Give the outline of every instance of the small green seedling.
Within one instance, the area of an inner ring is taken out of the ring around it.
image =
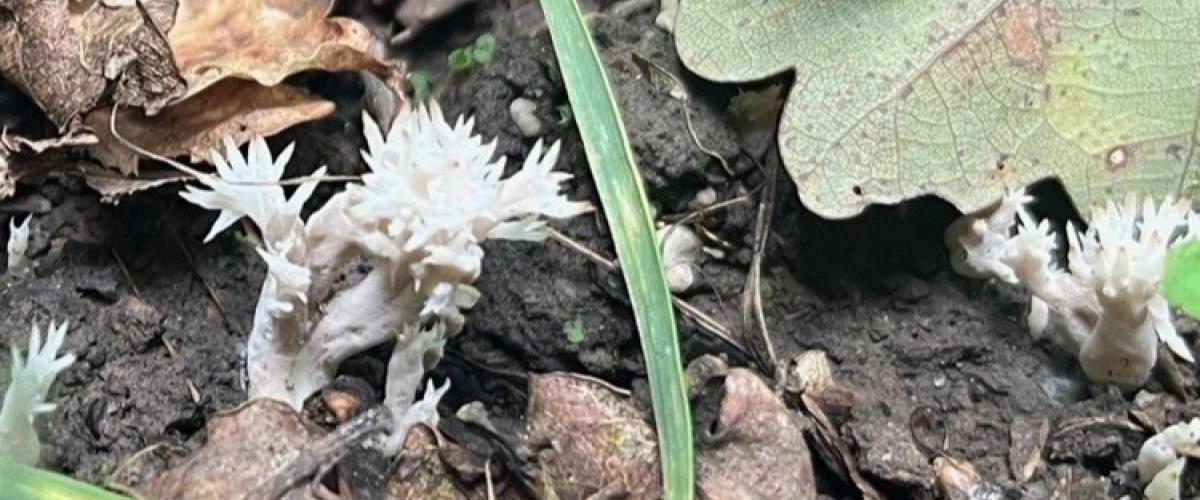
[[[423,70],[419,70],[408,73],[408,79],[412,88],[414,102],[421,103],[427,102],[432,94],[432,81],[428,72]]]
[[[569,124],[573,121],[573,112],[569,104],[564,104],[558,106],[555,108],[559,116],[557,123],[561,126],[565,126]]]
[[[585,337],[583,323],[579,317],[576,317],[564,323],[563,330],[569,343],[574,344],[578,344],[584,341]]]
[[[452,73],[461,74],[491,62],[495,57],[497,43],[493,35],[489,33],[484,33],[477,38],[473,44],[456,49],[448,55],[448,64]]]

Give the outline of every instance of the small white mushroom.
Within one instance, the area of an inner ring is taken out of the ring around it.
[[[670,290],[675,293],[683,293],[692,287],[695,281],[696,268],[703,258],[703,243],[694,232],[685,226],[679,225],[669,225],[659,230],[658,237],[662,253],[664,270]]]
[[[1178,458],[1172,462],[1158,473],[1146,488],[1144,492],[1144,498],[1147,500],[1181,500],[1179,483],[1186,463],[1186,458]]]
[[[524,137],[538,137],[542,135],[543,131],[543,125],[540,119],[536,116],[535,112],[537,108],[537,103],[524,97],[513,100],[510,104],[509,109],[511,117]]]
[[[1200,418],[1195,418],[1187,423],[1181,422],[1170,426],[1145,441],[1140,449],[1137,461],[1137,466],[1140,482],[1145,485],[1144,496],[1147,500],[1176,500],[1180,498],[1179,483],[1187,458],[1178,456],[1178,452],[1186,447],[1196,445],[1200,440]]]
[[[697,192],[692,200],[688,204],[688,208],[692,210],[701,210],[709,207],[716,203],[717,199],[717,192],[711,186],[703,189]]]
[[[678,10],[679,0],[661,0],[659,12],[655,19],[655,24],[666,31],[673,33],[675,17]]]
[[[834,386],[831,364],[825,351],[821,350],[810,350],[797,355],[793,360],[788,379],[788,390],[805,393],[816,396],[821,394],[828,388]]]
[[[17,225],[15,217],[10,220],[10,231],[7,243],[7,275],[19,277],[27,273],[30,267],[30,264],[26,256],[30,234],[30,228],[29,224],[32,218],[28,215],[22,224]]]

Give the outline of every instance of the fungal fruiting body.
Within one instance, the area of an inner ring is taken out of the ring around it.
[[[339,363],[360,351],[394,340],[384,397],[397,422],[411,422],[405,412],[436,407],[436,402],[412,405],[424,374],[441,356],[445,340],[463,329],[463,311],[473,306],[480,294],[472,285],[480,273],[484,253],[480,245],[486,239],[544,240],[544,219],[563,219],[588,211],[591,206],[569,200],[559,192],[571,175],[552,170],[560,149],[557,143],[546,149],[539,140],[519,170],[505,179],[503,158],[494,161],[495,146],[472,134],[473,121],[460,119],[451,126],[435,103],[426,108],[401,112],[385,134],[369,116],[364,116],[365,161],[369,169],[359,184],[350,184],[303,221],[299,210],[315,189],[316,180],[303,183],[289,199],[277,183],[292,151],[290,146],[275,160],[261,138],[251,142],[247,158],[229,141],[224,154],[213,157],[218,174],[199,179],[208,189],[192,188],[182,196],[195,204],[221,212],[209,238],[246,215],[262,233],[263,247],[257,250],[268,266],[247,348],[248,395],[280,399],[298,409],[308,396],[332,380]],[[335,280],[363,260],[370,266],[363,277],[347,287],[334,287]],[[390,443],[396,446],[404,431],[397,429]],[[425,392],[425,397],[439,397],[444,388]]]
[[[1140,483],[1145,486],[1144,497],[1148,500],[1171,500],[1180,498],[1180,480],[1186,460],[1178,452],[1186,447],[1193,446],[1200,442],[1200,418],[1196,418],[1187,423],[1181,422],[1169,426],[1145,441],[1140,450],[1136,462]]]
[[[21,224],[17,224],[15,217],[9,220],[9,235],[6,246],[7,260],[6,275],[18,279],[28,274],[31,266],[27,256],[29,241],[31,216],[27,216]]]
[[[40,442],[33,424],[36,416],[53,410],[56,406],[48,400],[49,391],[56,377],[74,362],[75,356],[69,353],[62,356],[57,354],[64,341],[67,328],[67,323],[56,325],[52,322],[48,326],[43,343],[42,333],[36,324],[32,326],[27,355],[23,358],[14,345],[11,351],[11,379],[0,406],[0,454],[15,462],[31,465],[36,464],[40,455]]]
[[[1007,195],[991,215],[974,221],[960,242],[966,252],[965,265],[969,270],[1026,288],[1032,294],[1028,325],[1036,337],[1052,326],[1061,327],[1077,354],[1083,371],[1091,381],[1133,388],[1144,384],[1157,360],[1157,342],[1162,341],[1176,355],[1190,362],[1194,357],[1172,323],[1170,310],[1159,289],[1168,248],[1196,234],[1199,220],[1186,201],[1168,199],[1159,204],[1129,196],[1120,206],[1112,203],[1094,210],[1089,228],[1081,232],[1068,222],[1066,232],[1068,265],[1064,268],[1054,262],[1059,240],[1047,221],[1035,222],[1025,206],[1032,198],[1020,192]]]

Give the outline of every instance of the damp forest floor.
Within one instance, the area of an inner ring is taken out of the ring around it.
[[[1136,398],[1088,386],[1074,361],[1051,343],[1032,340],[1024,325],[1027,297],[1015,289],[961,277],[952,272],[941,233],[958,215],[950,205],[933,198],[871,208],[855,219],[828,222],[809,213],[797,198],[773,151],[747,144],[724,111],[735,90],[701,81],[681,69],[668,34],[654,25],[652,12],[613,17],[602,6],[591,22],[622,106],[652,204],[662,219],[691,215],[699,194],[724,206],[690,218],[711,251],[698,269],[696,286],[680,297],[715,321],[726,337],[682,314],[679,333],[687,360],[714,353],[776,381],[804,351],[822,350],[831,361],[833,382],[849,396],[828,413],[854,468],[889,499],[936,499],[934,457],[967,459],[985,479],[1011,488],[1019,498],[1114,498],[1135,490],[1129,464],[1151,429],[1198,413],[1192,384],[1168,383],[1160,372]],[[31,252],[38,264],[35,275],[0,292],[0,347],[22,342],[31,322],[70,321],[65,348],[79,358],[57,381],[57,408],[41,421],[45,465],[89,482],[130,481],[176,462],[205,441],[205,425],[214,414],[244,401],[244,344],[265,268],[238,230],[201,243],[214,216],[182,201],[170,187],[132,195],[113,205],[69,180],[53,180],[23,189],[0,207],[0,227],[14,214],[35,213]],[[619,276],[560,243],[488,242],[479,289],[483,295],[431,377],[454,381],[441,413],[480,400],[497,419],[519,419],[526,405],[516,385],[520,374],[565,371],[589,375],[629,390],[645,408],[648,394],[637,334]],[[565,144],[558,167],[576,174],[568,196],[597,202],[577,133],[558,111],[567,100],[535,2],[485,2],[442,21],[405,50],[413,65],[432,74],[434,94],[448,115],[472,114],[482,136],[498,139],[497,153],[516,161],[533,147],[510,117],[509,103],[521,96],[536,103],[543,136]],[[337,173],[361,172],[361,87],[351,75],[303,75],[300,83],[339,102],[336,114],[271,138],[273,150],[293,140],[299,144],[287,176],[303,174],[324,163]],[[763,362],[761,325],[743,313],[743,295],[755,254],[755,221],[768,182],[775,182],[770,225],[762,250],[760,284],[765,325],[777,370]],[[857,498],[857,489],[833,456],[809,435],[818,493],[827,499]],[[495,60],[466,74],[449,75],[444,53],[490,31],[498,41]],[[614,255],[601,215],[591,214],[554,226],[564,234],[605,257]],[[645,60],[680,77],[692,98],[681,102],[645,72]],[[368,354],[344,371],[378,386],[382,360]],[[125,468],[131,457],[152,447],[158,459],[144,471]],[[339,188],[320,187],[310,210]],[[799,404],[789,399],[789,408],[813,430]],[[1196,325],[1179,323],[1185,338],[1195,339]],[[1064,218],[1072,215],[1049,204],[1046,214]],[[1055,185],[1047,185],[1048,198],[1065,199]],[[697,129],[689,133],[686,112]]]

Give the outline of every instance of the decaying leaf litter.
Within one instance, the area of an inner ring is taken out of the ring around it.
[[[659,218],[684,224],[705,242],[696,282],[682,297],[705,317],[688,317],[680,324],[693,388],[700,494],[708,498],[853,498],[964,498],[973,491],[1028,498],[1107,498],[1138,489],[1129,466],[1147,436],[1195,414],[1192,366],[1163,367],[1136,399],[1090,391],[1073,358],[1033,340],[1025,330],[1025,297],[1009,288],[964,280],[949,271],[941,231],[958,215],[953,206],[928,196],[893,207],[869,206],[859,218],[831,222],[829,207],[778,175],[769,235],[753,231],[768,169],[783,168],[759,116],[776,106],[783,78],[738,89],[706,83],[683,69],[669,34],[654,26],[655,8],[614,17],[600,4],[592,21]],[[362,57],[309,58],[284,66],[287,37],[265,37],[267,60],[237,59],[236,52],[209,46],[223,57],[199,64],[182,57],[171,27],[188,11],[198,27],[213,20],[181,4],[170,19],[148,1],[119,7],[96,1],[88,9],[137,9],[143,38],[96,38],[93,30],[77,35],[102,64],[68,67],[76,75],[104,65],[106,80],[124,82],[87,103],[83,78],[53,114],[46,96],[18,94],[38,78],[4,73],[5,157],[15,194],[0,204],[0,214],[35,214],[30,247],[37,271],[0,296],[8,316],[0,321],[6,345],[21,345],[30,322],[59,318],[72,322],[65,346],[80,359],[57,380],[58,408],[45,419],[43,464],[95,483],[127,485],[152,497],[223,495],[189,486],[205,473],[231,480],[213,486],[245,492],[221,467],[262,456],[264,468],[240,468],[247,477],[277,477],[298,450],[352,424],[380,399],[386,352],[368,352],[351,360],[301,413],[245,400],[241,352],[265,266],[256,263],[252,231],[200,245],[208,225],[168,187],[124,196],[133,190],[184,178],[153,159],[139,159],[104,125],[117,106],[116,130],[129,142],[164,156],[203,161],[222,136],[274,135],[272,151],[298,141],[287,177],[305,175],[324,163],[344,174],[361,174],[361,112],[372,98],[359,70],[400,91],[397,62],[384,58],[384,40],[403,33],[430,54],[411,59],[435,78],[436,97],[449,115],[472,114],[482,137],[498,139],[497,154],[520,159],[533,145],[513,116],[512,101],[529,100],[544,137],[565,140],[558,168],[577,175],[566,195],[590,200],[592,188],[547,37],[526,22],[540,17],[535,4],[408,2],[337,7],[354,18],[327,22],[328,2],[296,2],[281,20],[302,31],[352,25],[325,53],[350,50]],[[584,215],[556,226],[594,256],[558,244],[487,243],[478,303],[431,378],[452,381],[436,429],[417,426],[394,461],[353,448],[339,461],[317,465],[324,481],[295,483],[293,496],[338,490],[357,498],[654,497],[657,478],[644,370],[620,278],[601,261],[614,253],[599,218]],[[437,56],[471,43],[484,31],[498,39],[496,59],[465,74],[448,75]],[[1040,212],[1063,217],[1074,213],[1057,185],[1039,184]],[[747,276],[757,260],[762,318],[747,318],[741,303]],[[766,330],[779,367],[765,367],[755,345]],[[259,108],[250,91],[296,97]],[[244,33],[254,9],[241,9],[227,20]],[[115,206],[98,201],[96,179],[106,180]],[[992,17],[1030,14],[1019,1]],[[187,69],[206,64],[218,69],[200,78]],[[141,50],[174,58],[121,58]],[[278,430],[288,436],[255,432],[265,421]],[[332,186],[321,186],[315,199],[333,195]],[[1189,340],[1195,325],[1181,321],[1181,330]]]

